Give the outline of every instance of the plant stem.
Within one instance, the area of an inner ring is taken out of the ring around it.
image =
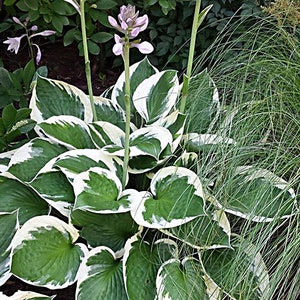
[[[129,71],[130,59],[129,55],[130,51],[130,47],[129,38],[127,34],[125,36],[124,55],[123,60],[124,60],[125,82],[125,112],[126,116],[125,125],[125,136],[124,147],[125,149],[123,167],[123,172],[122,183],[123,189],[125,188],[127,176],[127,172],[129,159],[129,146],[130,124],[130,117],[131,111],[130,102],[131,98],[130,83],[130,73]]]
[[[87,41],[86,30],[85,16],[84,5],[86,0],[81,0],[80,3],[80,8],[81,28],[82,36],[83,48],[85,63],[85,71],[87,84],[89,97],[93,116],[93,121],[97,121],[97,117],[95,108],[93,92],[92,86],[91,75],[90,62],[89,58]]]
[[[191,38],[190,46],[189,51],[188,61],[186,74],[184,76],[182,91],[182,95],[179,109],[181,113],[184,113],[185,109],[188,92],[188,88],[189,86],[193,63],[195,47],[198,28],[199,22],[198,18],[199,18],[200,9],[201,5],[201,0],[196,0],[192,27]]]

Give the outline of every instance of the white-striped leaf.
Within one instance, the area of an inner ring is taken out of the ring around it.
[[[57,143],[61,144],[65,146],[70,149],[80,149],[89,148],[93,149],[95,146],[91,138],[89,128],[86,123],[78,118],[72,116],[68,116],[55,116],[48,119],[43,122],[39,123],[36,127],[36,129],[40,134],[45,135],[50,139]]]
[[[54,296],[49,296],[42,294],[34,292],[28,291],[21,291],[19,290],[11,296],[6,296],[0,292],[0,299],[3,300],[27,300],[31,299],[38,300],[51,300],[55,298],[55,294]]]
[[[105,121],[125,130],[125,113],[121,106],[117,103],[116,103],[109,99],[99,96],[101,97],[94,97],[95,107],[98,122],[99,121]]]
[[[203,271],[200,262],[194,258],[190,257],[186,257],[182,262],[177,259],[171,259],[165,262],[159,269],[156,281],[157,295],[157,300],[165,300],[169,299],[176,300],[189,299],[198,300],[209,300],[208,294],[203,276]]]
[[[218,118],[220,111],[220,103],[218,91],[214,82],[205,68],[205,70],[195,76],[191,77],[188,89],[187,98],[187,111],[192,115],[192,119],[198,122],[188,122],[188,132],[206,133],[212,130]],[[194,103],[198,103],[195,106]]]
[[[168,230],[160,230],[164,233],[174,238],[178,239],[182,241],[188,245],[198,250],[219,248],[230,247],[230,237],[231,231],[229,222],[224,211],[219,210],[213,212],[213,214],[206,216],[201,216],[196,218],[189,222],[176,227],[172,228]]]
[[[130,66],[130,83],[131,95],[133,95],[138,85],[146,79],[159,71],[151,64],[147,58],[144,58],[143,60]],[[118,79],[116,83],[113,88],[111,98],[113,102],[118,103],[125,111],[125,104],[124,100],[125,96],[125,72],[123,72]],[[132,113],[135,106],[131,105]]]
[[[45,199],[45,201],[49,203],[49,205],[59,211],[63,216],[69,216],[71,206],[73,205],[75,198],[72,185],[69,182],[64,174],[60,171],[51,171],[43,173],[39,173],[37,177],[29,184],[41,198]]]
[[[77,274],[79,267],[87,252],[86,246],[82,244],[73,244],[78,239],[79,235],[77,231],[73,226],[68,224],[53,216],[39,216],[31,219],[24,224],[17,232],[13,240],[12,245],[13,250],[11,272],[16,276],[26,282],[33,285],[46,287],[50,289],[64,288],[74,283],[77,279]]]
[[[74,209],[79,209],[97,213],[103,213],[105,214],[126,212],[130,210],[130,204],[136,197],[140,197],[138,192],[134,190],[126,190],[122,192],[122,185],[120,180],[112,171],[98,167],[94,167],[85,172],[80,173],[75,178],[73,184],[75,196],[75,202]]]
[[[261,300],[268,299],[269,291],[269,277],[267,268],[260,253],[256,247],[247,241],[241,238],[233,242],[233,249],[218,249],[203,251],[200,256],[205,272],[212,281],[218,285],[221,290],[235,299],[246,299]]]
[[[154,299],[156,294],[156,278],[159,267],[163,263],[176,255],[178,250],[175,242],[168,239],[159,240],[152,244],[142,240],[137,234],[126,242],[123,261],[124,277],[128,298],[132,300],[149,299]]]
[[[18,221],[18,213],[19,212],[15,211],[11,213],[6,213],[0,212],[0,287],[4,284],[11,275],[10,271],[11,249],[11,243],[14,235],[19,226]]]
[[[131,213],[134,220],[140,225],[152,228],[156,228],[160,229],[176,227],[192,220],[198,216],[204,215],[204,196],[201,183],[197,175],[190,170],[180,167],[174,167],[170,166],[159,170],[152,179],[150,187],[152,195],[149,193],[145,193],[142,198],[132,203]]]
[[[162,152],[166,147],[172,143],[172,136],[169,130],[165,128],[158,126],[150,126],[148,127],[142,128],[135,131],[130,135],[130,156],[135,157],[133,156],[146,155],[151,156],[158,160]]]
[[[0,206],[0,212],[12,212],[18,210],[18,215],[20,224],[22,224],[31,218],[35,216],[49,214],[49,207],[47,203],[40,197],[29,187],[25,185],[18,180],[17,179],[0,176],[0,193],[1,197]],[[10,174],[6,174],[7,176]]]
[[[184,134],[183,140],[185,144],[185,147],[191,151],[195,151],[196,152],[200,151],[209,150],[215,146],[215,145],[219,145],[223,146],[228,145],[233,145],[237,143],[233,140],[233,139],[214,134],[203,134],[193,133],[189,133],[185,135]]]
[[[136,89],[132,97],[134,105],[137,111],[146,122],[148,124],[154,123],[155,121],[168,115],[168,114],[175,105],[177,100],[179,88],[179,82],[176,71],[171,70],[167,70],[155,74],[148,78],[143,81]]]
[[[31,118],[39,123],[53,116],[68,115],[76,117],[87,122],[92,122],[92,112],[90,104],[89,97],[86,95],[79,89],[74,86],[61,81],[46,78],[42,77],[38,77],[37,81],[33,89],[29,107],[32,109]]]
[[[81,267],[79,271],[79,277],[76,290],[76,300],[96,300],[103,299],[108,300],[127,299],[122,273],[123,269],[121,259],[117,257],[115,253],[110,249],[106,247],[97,247],[90,251],[85,262]]]
[[[297,205],[295,192],[288,182],[269,171],[265,169],[261,169],[250,166],[239,166],[236,169],[230,179],[229,183],[224,185],[224,191],[226,194],[226,204],[223,200],[222,195],[218,200],[227,212],[256,222],[269,222],[277,218],[286,218],[292,216],[295,212],[297,208]]]
[[[71,150],[64,153],[57,157],[56,161],[53,163],[53,167],[58,167],[67,177],[72,183],[75,176],[80,173],[86,171],[92,167],[99,167],[107,169],[116,174],[120,179],[122,172],[122,163],[113,156],[108,154],[101,149],[78,149],[74,150]]]
[[[89,126],[91,131],[91,135],[95,144],[100,148],[102,148],[109,145],[112,145],[114,149],[118,150],[123,149],[123,141],[125,137],[125,133],[118,127],[108,122],[99,121],[97,122],[91,123]],[[105,149],[110,149],[106,147]],[[110,151],[108,152],[112,152],[114,151]]]
[[[115,214],[100,214],[92,213],[88,211],[84,211],[79,209],[74,209],[71,214],[71,222],[75,225],[81,227],[80,236],[84,238],[88,243],[90,247],[104,246],[108,247],[116,252],[124,248],[125,242],[132,236],[138,232],[138,226],[131,217],[129,212],[125,213]]]
[[[65,147],[52,143],[49,139],[36,138],[27,143],[21,147],[16,151],[12,157],[8,166],[8,171],[15,176],[21,180],[27,182],[31,181],[44,166],[52,159],[67,150]]]

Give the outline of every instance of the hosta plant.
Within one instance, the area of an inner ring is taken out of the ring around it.
[[[122,7],[118,20],[127,23],[130,16],[130,29],[136,28],[135,34],[122,24],[120,30],[126,38],[116,37],[115,53],[124,56],[125,70],[113,87],[94,99],[95,120],[88,95],[72,85],[39,76],[35,83],[30,104],[32,118],[36,123],[37,137],[16,150],[1,154],[0,195],[1,264],[0,283],[4,284],[11,274],[30,284],[55,290],[76,284],[76,299],[221,299],[225,297],[232,299],[267,299],[269,286],[268,270],[258,249],[244,237],[232,232],[228,216],[233,215],[242,220],[251,218],[256,222],[270,222],[291,217],[296,212],[296,195],[288,182],[266,169],[258,169],[251,165],[237,165],[233,177],[240,189],[229,191],[221,200],[214,196],[214,186],[227,177],[212,179],[216,170],[212,169],[209,177],[199,172],[199,163],[219,159],[214,150],[221,147],[226,152],[237,146],[239,142],[212,130],[224,113],[217,88],[206,70],[188,80],[187,103],[201,82],[203,100],[202,111],[197,121],[201,123],[201,131],[186,133],[185,126],[187,116],[178,109],[182,86],[175,70],[158,71],[146,58],[130,67],[126,63],[129,48],[134,46],[145,52],[151,50],[151,45],[129,40],[148,23],[146,17],[139,17],[132,7]],[[264,204],[256,205],[255,197],[263,190],[266,196]],[[232,271],[233,261],[242,255],[244,263]],[[230,283],[223,277],[232,272],[236,275]],[[119,26],[115,19],[109,19],[115,26]],[[249,191],[249,197],[245,196],[244,190]],[[243,280],[248,282],[246,289]]]

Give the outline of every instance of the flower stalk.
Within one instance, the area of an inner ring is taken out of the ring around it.
[[[93,116],[93,122],[97,121],[97,117],[95,108],[93,92],[92,86],[91,73],[90,63],[88,50],[87,37],[86,32],[85,13],[84,9],[85,1],[87,0],[80,0],[80,10],[81,28],[82,36],[83,48],[85,64],[85,72],[86,78],[89,97],[91,107]]]

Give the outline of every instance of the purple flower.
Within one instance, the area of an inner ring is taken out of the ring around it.
[[[147,14],[139,17],[139,12],[136,12],[134,6],[130,5],[126,6],[124,5],[120,8],[120,12],[118,16],[118,21],[114,18],[110,16],[108,18],[109,23],[115,28],[119,31],[123,33],[127,38],[132,39],[137,37],[139,33],[147,28],[149,22]],[[151,53],[154,49],[152,45],[148,42],[140,42],[140,39],[132,42],[128,42],[130,47],[138,48],[141,53],[146,54]],[[118,56],[119,55],[123,55],[123,51],[125,44],[125,38],[121,38],[119,35],[115,34],[114,38],[116,43],[113,48],[113,53]]]
[[[154,49],[152,45],[148,42],[145,41],[140,43],[139,41],[132,41],[134,42],[130,42],[130,47],[133,48],[137,48],[140,52],[144,54],[148,54],[152,52]],[[118,35],[116,34],[115,33],[114,38],[116,43],[113,47],[113,52],[116,56],[123,55],[123,49],[125,44],[125,40]]]
[[[21,39],[26,35],[24,34],[19,37],[16,37],[12,38],[8,37],[8,40],[6,40],[2,43],[7,44],[8,44],[8,48],[7,50],[12,52],[14,51],[16,55],[18,52],[20,47]]]
[[[135,38],[140,32],[145,30],[147,28],[149,20],[147,15],[144,15],[138,18],[139,12],[135,12],[135,7],[130,5],[126,6],[123,5],[120,9],[120,14],[119,12],[118,18],[119,24],[116,19],[110,16],[108,18],[109,23],[115,28],[119,31],[125,34],[128,34],[129,38]]]

